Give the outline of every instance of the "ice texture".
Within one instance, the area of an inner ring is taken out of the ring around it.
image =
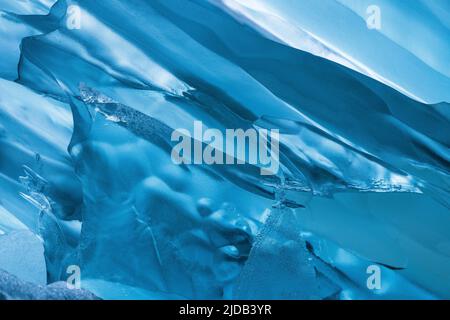
[[[82,289],[68,289],[66,282],[58,282],[45,286],[24,281],[15,276],[10,274],[7,272],[0,269],[0,300],[98,300],[98,297],[86,290]]]
[[[46,268],[42,243],[32,232],[25,230],[11,232],[5,235],[0,235],[0,268],[13,274],[23,280],[37,284],[44,285],[47,281]]]
[[[450,87],[449,8],[447,0],[415,0],[412,5],[400,1],[300,0],[121,0],[96,1],[48,0],[0,1],[0,243],[0,266],[21,279],[0,273],[0,295],[21,299],[75,297],[63,290],[71,265],[81,268],[81,286],[104,299],[421,299],[450,298]],[[280,130],[280,171],[275,176],[261,176],[258,165],[175,165],[171,159],[171,133],[178,128],[192,129],[194,120],[217,130],[260,128]],[[374,4],[381,7],[383,28],[369,31],[365,22],[367,6]],[[370,290],[366,285],[368,266],[377,265],[383,274],[381,290]],[[51,285],[36,293],[34,285],[20,283],[24,280]]]

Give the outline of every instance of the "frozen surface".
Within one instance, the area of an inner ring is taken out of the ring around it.
[[[68,277],[68,266],[79,266],[82,286],[105,299],[223,299],[236,298],[293,299],[450,298],[450,104],[450,33],[448,0],[414,0],[412,6],[401,1],[300,0],[214,0],[0,1],[0,253],[0,267],[26,281],[61,285]],[[178,166],[171,161],[171,132],[177,128],[191,129],[195,120],[223,132],[230,127],[280,129],[280,170],[276,176],[261,176],[256,165]],[[369,31],[365,20],[368,3],[381,7],[382,29]],[[368,290],[366,269],[374,264],[383,270],[382,290]]]
[[[46,268],[42,243],[34,234],[28,231],[13,231],[13,232],[0,236],[0,268],[13,274],[23,280],[37,284],[46,284]]]
[[[0,300],[94,300],[99,299],[95,295],[83,289],[77,290],[68,289],[65,282],[59,282],[46,286],[36,284],[24,281],[15,276],[10,274],[7,272],[0,269]]]

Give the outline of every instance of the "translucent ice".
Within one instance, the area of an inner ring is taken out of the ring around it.
[[[414,6],[379,0],[384,28],[370,31],[366,24],[366,8],[373,1],[301,0],[142,1],[34,0],[15,2],[0,0],[0,46],[0,239],[0,251],[15,259],[0,260],[8,271],[28,281],[43,283],[43,260],[48,284],[67,280],[69,267],[79,266],[82,276],[81,285],[103,298],[288,299],[449,298],[450,288],[450,197],[450,102],[448,6],[445,1],[416,1]],[[206,129],[275,129],[280,131],[280,171],[274,176],[261,176],[258,165],[176,165],[171,160],[172,132],[179,127],[191,131],[194,121],[201,121]],[[373,291],[366,286],[368,266],[376,265],[383,271],[383,290]],[[25,265],[20,265],[20,253],[24,253]],[[24,232],[38,240],[28,241]]]

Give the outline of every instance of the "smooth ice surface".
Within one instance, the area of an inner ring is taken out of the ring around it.
[[[0,266],[25,280],[43,283],[43,249],[47,284],[65,282],[69,265],[81,267],[81,286],[106,299],[233,299],[335,299],[450,298],[450,151],[450,33],[448,1],[322,0],[128,0],[91,1],[51,0],[0,1],[0,242],[0,252],[8,252]],[[171,159],[171,133],[179,127],[192,131],[194,121],[201,121],[206,129],[278,129],[280,133],[280,170],[276,176],[261,176],[258,165],[175,165]],[[368,290],[366,269],[373,264],[382,268],[382,290]],[[366,23],[367,6],[374,4],[381,8],[382,29],[368,30]]]

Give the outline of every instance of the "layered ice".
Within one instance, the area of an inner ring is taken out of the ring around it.
[[[0,1],[1,47],[3,57],[0,64],[0,252],[6,251],[8,271],[27,281],[54,283],[67,280],[69,266],[79,266],[82,286],[104,299],[231,299],[335,299],[450,298],[450,179],[450,86],[448,2],[416,0],[413,6],[391,1],[234,0],[26,1]],[[261,176],[258,165],[175,165],[171,159],[171,133],[178,128],[192,129],[194,120],[224,133],[227,128],[280,130],[280,171],[275,176]],[[367,6],[377,4],[382,12],[382,29],[370,31],[365,22]],[[367,288],[368,266],[379,266],[382,276],[381,290]],[[31,272],[30,265],[42,266],[45,260],[45,280],[40,266]],[[16,257],[30,249],[22,261]]]

